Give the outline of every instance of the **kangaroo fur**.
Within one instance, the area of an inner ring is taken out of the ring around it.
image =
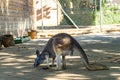
[[[47,61],[47,65],[49,68],[49,58],[52,58],[53,59],[52,64],[54,67],[54,61],[56,57],[57,68],[58,70],[63,69],[67,68],[66,67],[66,65],[65,56],[69,54],[72,55],[73,55],[74,48],[76,48],[79,52],[85,66],[88,70],[91,70],[89,65],[90,65],[86,54],[82,47],[80,45],[78,41],[77,43],[77,40],[70,35],[65,33],[61,33],[57,34],[51,38],[49,40],[44,48],[40,54],[39,50],[36,50],[37,57],[34,64],[34,67],[36,67],[40,64],[46,59]],[[60,55],[61,57],[62,55],[62,60],[61,59]],[[62,66],[61,67],[61,63],[62,61]],[[97,69],[92,69],[95,70],[99,70]]]

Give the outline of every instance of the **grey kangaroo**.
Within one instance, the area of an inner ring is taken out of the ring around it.
[[[66,63],[65,56],[69,54],[72,55],[73,55],[74,48],[75,48],[79,51],[82,58],[83,62],[85,66],[88,70],[104,70],[108,69],[107,67],[101,64],[97,64],[93,63],[95,64],[90,64],[88,60],[87,55],[86,56],[85,52],[77,41],[77,40],[72,37],[71,35],[65,33],[61,33],[57,34],[51,38],[50,38],[45,47],[40,54],[39,50],[36,50],[36,52],[37,58],[36,58],[34,63],[34,67],[36,67],[41,64],[42,64],[45,59],[46,59],[48,68],[50,66],[49,63],[49,58],[50,58],[54,59],[52,61],[52,66],[54,66],[55,59],[56,57],[56,59],[57,67],[56,65],[57,70],[65,69],[66,67]],[[61,61],[61,57],[62,55],[62,59]],[[62,66],[61,64],[62,61]]]

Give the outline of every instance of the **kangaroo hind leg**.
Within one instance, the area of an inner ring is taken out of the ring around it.
[[[62,69],[66,69],[66,64],[65,55],[62,55]]]
[[[56,60],[57,66],[57,70],[61,70],[62,69],[61,66],[61,54],[56,54]]]

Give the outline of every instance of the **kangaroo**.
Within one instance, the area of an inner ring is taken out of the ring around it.
[[[66,63],[65,56],[69,54],[72,55],[73,55],[74,49],[75,48],[80,52],[80,56],[82,57],[83,62],[85,66],[88,70],[105,70],[109,69],[105,66],[101,64],[97,64],[93,63],[95,64],[90,64],[88,60],[87,56],[85,52],[78,42],[77,41],[76,39],[75,39],[70,35],[66,33],[61,33],[57,34],[51,38],[49,40],[44,48],[40,54],[39,50],[36,50],[36,52],[37,58],[36,58],[34,63],[34,67],[36,67],[41,64],[42,64],[45,59],[46,59],[48,68],[49,66],[49,58],[52,58],[52,65],[50,66],[55,66],[54,63],[56,57],[56,59],[57,67],[56,65],[57,70],[66,69]],[[61,61],[61,57],[62,55],[62,59]],[[62,61],[62,66],[61,64]]]

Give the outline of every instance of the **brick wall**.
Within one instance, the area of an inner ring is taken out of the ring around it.
[[[30,17],[31,17],[32,13],[32,0],[4,0],[0,0],[0,5],[2,5],[2,7],[0,7],[0,35],[9,34],[9,33],[12,34],[17,37],[25,35],[27,35],[26,30],[32,26],[32,21]],[[10,1],[8,2],[6,1]],[[8,3],[8,5],[6,4]]]

